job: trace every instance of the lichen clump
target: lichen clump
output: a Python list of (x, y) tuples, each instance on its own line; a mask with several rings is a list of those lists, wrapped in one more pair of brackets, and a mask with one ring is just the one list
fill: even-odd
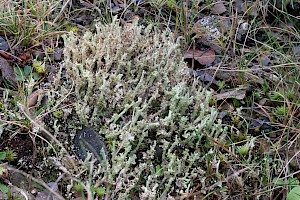
[[(111, 200), (127, 197), (137, 196), (142, 199), (164, 199), (187, 194), (195, 187), (200, 180), (206, 180), (202, 170), (206, 165), (206, 160), (215, 148), (209, 142), (207, 136), (220, 140), (224, 137), (221, 121), (216, 120), (217, 114), (216, 110), (208, 105), (212, 94), (202, 88), (194, 78), (183, 60), (178, 41), (175, 42), (170, 31), (160, 32), (151, 26), (145, 27), (139, 26), (134, 23), (121, 26), (116, 19), (112, 24), (106, 25), (100, 23), (96, 24), (96, 33), (87, 32), (82, 36), (78, 36), (72, 32), (64, 36), (65, 47), (64, 52), (64, 61), (55, 83), (55, 90), (64, 95), (70, 94), (67, 98), (74, 103), (73, 111), (65, 115), (65, 120), (72, 115), (77, 115), (83, 125), (93, 128), (105, 139), (110, 160), (95, 170), (93, 184), (106, 188)], [(204, 148), (203, 143), (210, 144)]]

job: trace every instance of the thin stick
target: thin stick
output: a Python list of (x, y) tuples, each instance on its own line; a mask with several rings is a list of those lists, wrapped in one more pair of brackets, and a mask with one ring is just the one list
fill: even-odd
[(6, 168), (9, 170), (14, 172), (17, 173), (21, 174), (27, 178), (32, 180), (32, 181), (36, 182), (41, 185), (45, 188), (51, 193), (57, 197), (57, 198), (61, 200), (65, 200), (65, 198), (55, 191), (50, 187), (43, 181), (35, 178), (29, 174), (26, 173), (20, 170), (16, 169), (15, 168), (8, 165), (4, 166)]

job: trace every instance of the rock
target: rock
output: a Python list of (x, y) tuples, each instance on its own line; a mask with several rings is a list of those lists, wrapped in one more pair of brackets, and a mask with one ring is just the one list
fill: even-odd
[(62, 56), (63, 50), (61, 48), (57, 48), (56, 50), (55, 48), (54, 55), (54, 61), (58, 62), (62, 60)]
[(4, 38), (0, 37), (0, 50), (7, 51), (9, 49), (9, 45), (8, 44)]
[[(108, 154), (106, 149), (105, 144), (98, 134), (93, 131), (92, 129), (85, 127), (82, 130), (78, 131), (74, 139), (75, 148), (75, 152), (78, 157), (84, 161), (88, 156), (88, 153), (91, 153), (98, 163), (102, 161), (104, 159), (108, 159)], [(102, 149), (103, 149), (105, 154), (105, 158), (103, 158)]]
[[(55, 195), (52, 194), (47, 191), (41, 191), (43, 192), (38, 192), (37, 196), (36, 196), (35, 200), (46, 200), (44, 199), (53, 200), (57, 200), (56, 196), (55, 198)], [(49, 182), (48, 185), (53, 191), (58, 192), (58, 184), (55, 182)]]

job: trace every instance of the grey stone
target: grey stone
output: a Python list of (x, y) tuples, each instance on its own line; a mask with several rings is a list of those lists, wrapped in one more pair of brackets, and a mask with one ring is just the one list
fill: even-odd
[(0, 50), (7, 51), (9, 49), (9, 45), (8, 44), (4, 38), (0, 37)]
[[(108, 159), (108, 154), (106, 149), (105, 144), (98, 134), (93, 131), (92, 129), (85, 127), (83, 129), (77, 132), (74, 139), (75, 149), (75, 153), (78, 157), (84, 161), (87, 157), (89, 152), (90, 153), (91, 153), (97, 161), (97, 163), (102, 161), (104, 159)], [(104, 149), (105, 157), (103, 157), (102, 149), (103, 151)]]

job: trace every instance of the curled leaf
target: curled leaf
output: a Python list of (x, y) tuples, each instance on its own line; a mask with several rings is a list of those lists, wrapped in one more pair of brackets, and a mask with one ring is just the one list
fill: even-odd
[(8, 62), (8, 61), (0, 56), (0, 70), (2, 74), (3, 77), (7, 80), (13, 83), (14, 83), (18, 82), (16, 80), (16, 76), (13, 68)]
[(230, 98), (234, 98), (240, 100), (244, 99), (246, 94), (246, 90), (237, 89), (233, 89), (235, 90), (228, 91), (220, 94), (214, 95), (214, 98), (217, 100), (225, 99)]
[(222, 1), (220, 1), (215, 4), (214, 5), (212, 9), (212, 12), (215, 14), (222, 14), (227, 11), (227, 10)]
[(212, 64), (214, 62), (215, 58), (215, 54), (214, 50), (210, 49), (206, 50), (207, 51), (202, 51), (198, 49), (193, 50), (193, 49), (190, 48), (185, 54), (184, 57), (186, 59), (194, 59), (198, 61), (201, 65), (205, 65)]
[(29, 95), (29, 96), (27, 100), (27, 107), (29, 108), (35, 106), (37, 102), (38, 98), (41, 93), (41, 90), (37, 90), (35, 91)]

